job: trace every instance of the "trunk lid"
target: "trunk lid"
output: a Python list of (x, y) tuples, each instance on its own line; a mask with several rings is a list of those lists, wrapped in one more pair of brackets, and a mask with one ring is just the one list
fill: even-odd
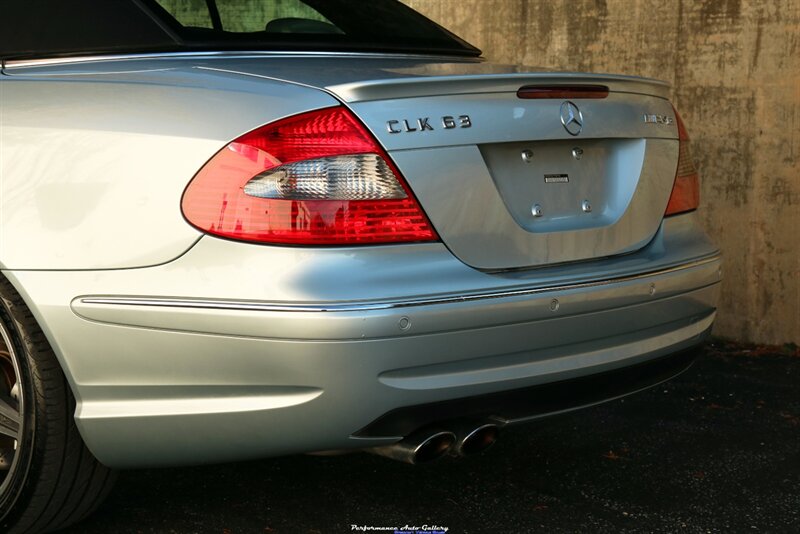
[[(496, 65), (468, 60), (451, 62), (405, 58), (292, 58), (264, 60), (240, 59), (200, 67), (243, 73), (318, 87), (338, 97), (368, 126), (396, 163), (446, 246), (467, 265), (486, 270), (516, 269), (601, 258), (635, 251), (649, 242), (658, 230), (672, 189), (679, 152), (678, 133), (666, 83), (628, 76), (546, 72), (522, 72), (522, 67)], [(608, 87), (606, 98), (565, 97), (526, 99), (516, 96), (521, 87), (599, 86)]]

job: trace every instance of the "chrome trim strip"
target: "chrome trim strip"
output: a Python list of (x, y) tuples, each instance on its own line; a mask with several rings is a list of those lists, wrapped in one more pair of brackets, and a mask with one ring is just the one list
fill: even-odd
[(311, 313), (330, 312), (357, 312), (394, 309), (421, 306), (452, 304), (484, 300), (525, 296), (557, 291), (563, 291), (605, 286), (613, 284), (636, 281), (698, 267), (721, 260), (720, 253), (713, 256), (665, 269), (598, 281), (537, 288), (511, 290), (487, 293), (479, 293), (446, 297), (434, 297), (409, 300), (398, 300), (379, 302), (369, 302), (338, 304), (287, 304), (259, 302), (171, 298), (125, 297), (109, 297), (93, 296), (79, 297), (81, 303), (120, 306), (139, 306), (208, 309), (239, 311), (290, 312), (307, 312)]
[(12, 60), (6, 60), (2, 66), (6, 68), (45, 66), (78, 63), (146, 59), (185, 59), (196, 58), (200, 59), (215, 58), (242, 58), (265, 57), (275, 58), (286, 57), (351, 57), (421, 59), (437, 59), (458, 60), (479, 63), (484, 61), (483, 57), (436, 54), (422, 54), (373, 52), (289, 51), (195, 51), (193, 52), (165, 52), (153, 53), (93, 55), (68, 57)]

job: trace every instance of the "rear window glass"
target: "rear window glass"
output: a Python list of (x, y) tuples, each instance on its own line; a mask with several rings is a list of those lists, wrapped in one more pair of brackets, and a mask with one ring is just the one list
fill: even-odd
[(204, 0), (156, 0), (182, 27), (215, 29), (211, 14), (215, 7), (219, 16), (217, 29), (227, 32), (246, 33), (278, 30), (311, 33), (316, 31), (342, 33), (339, 29), (317, 11), (299, 0), (246, 1), (238, 0), (216, 0), (211, 6)]
[(123, 52), (237, 50), (277, 50), (395, 52), (466, 55), (477, 56), (481, 51), (396, 0), (32, 0), (4, 0), (4, 26), (13, 30), (0, 32), (0, 58), (17, 58)]
[(213, 28), (213, 23), (205, 0), (176, 0), (172, 1), (157, 1), (179, 24), (186, 27)]

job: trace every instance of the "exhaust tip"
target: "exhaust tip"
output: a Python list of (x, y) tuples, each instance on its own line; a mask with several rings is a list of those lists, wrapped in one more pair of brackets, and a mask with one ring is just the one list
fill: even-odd
[(460, 456), (469, 456), (481, 453), (489, 448), (494, 444), (498, 437), (499, 429), (495, 424), (488, 423), (477, 427), (468, 432), (463, 436), (458, 444), (456, 451)]
[(411, 464), (421, 464), (431, 462), (446, 454), (456, 443), (456, 435), (450, 431), (432, 430), (416, 432), (397, 443), (390, 445), (366, 449), (367, 452)]
[(414, 452), (413, 461), (414, 464), (428, 463), (441, 457), (454, 445), (456, 438), (453, 432), (441, 431), (433, 434), (421, 443), (419, 445)]

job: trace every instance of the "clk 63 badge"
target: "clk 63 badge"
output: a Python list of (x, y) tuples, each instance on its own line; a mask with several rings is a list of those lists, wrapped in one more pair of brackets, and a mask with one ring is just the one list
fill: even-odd
[[(425, 117), (414, 120), (405, 119), (401, 120), (390, 120), (386, 122), (387, 131), (392, 134), (418, 132), (429, 130), (430, 131), (437, 129), (432, 125), (430, 117)], [(457, 117), (451, 116), (445, 116), (441, 117), (441, 129), (468, 128), (472, 126), (471, 120), (468, 115), (461, 115)]]

